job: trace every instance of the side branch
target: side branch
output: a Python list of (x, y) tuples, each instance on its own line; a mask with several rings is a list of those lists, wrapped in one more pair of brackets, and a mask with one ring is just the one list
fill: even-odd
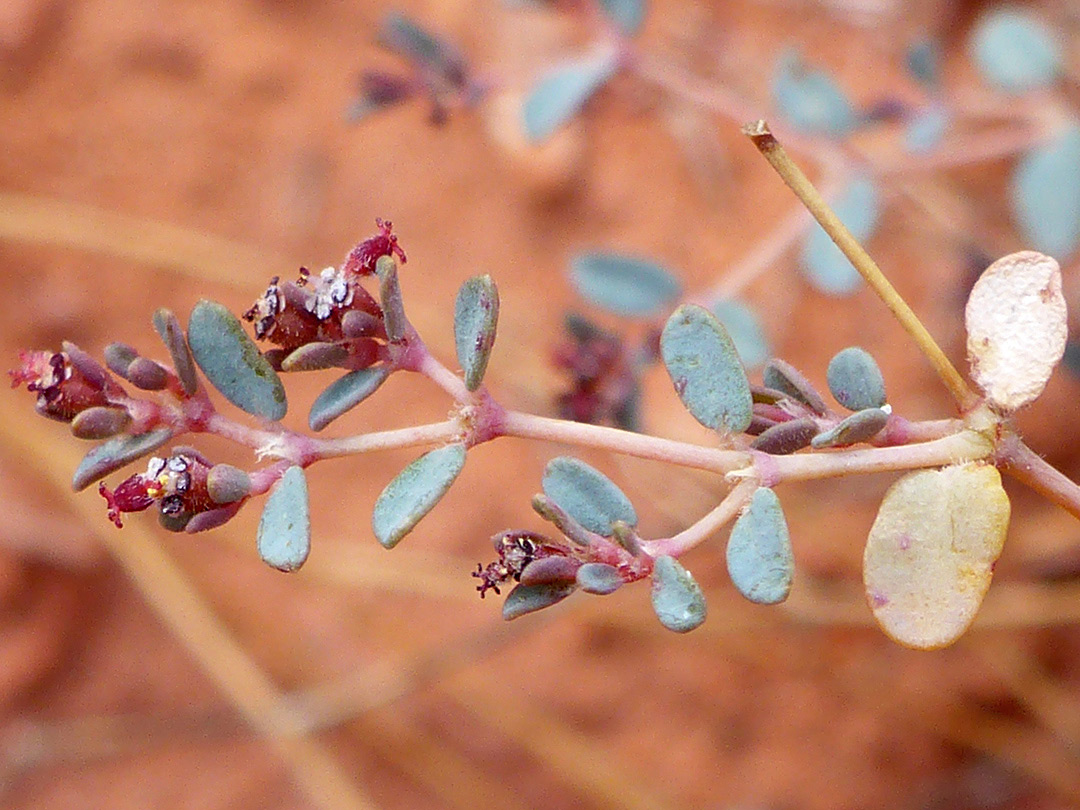
[(887, 279), (871, 257), (834, 213), (807, 177), (791, 159), (762, 120), (745, 125), (743, 130), (784, 181), (799, 198), (818, 222), (894, 315), (926, 356), (962, 411), (966, 410), (976, 403), (976, 397), (923, 324)]
[(1063, 508), (1075, 517), (1080, 518), (1080, 486), (1051, 465), (1031, 449), (1017, 435), (1010, 435), (1000, 442), (995, 457), (1004, 471), (1027, 486)]

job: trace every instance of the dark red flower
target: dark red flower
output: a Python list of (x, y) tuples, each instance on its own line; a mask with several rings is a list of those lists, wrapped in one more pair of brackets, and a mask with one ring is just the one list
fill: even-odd
[(8, 371), (12, 379), (12, 388), (25, 383), (27, 390), (38, 393), (36, 409), (39, 414), (60, 421), (69, 422), (77, 415), (88, 408), (110, 404), (110, 396), (123, 395), (123, 390), (103, 374), (92, 378), (73, 364), (67, 352), (31, 351), (20, 351), (20, 368)]
[(398, 243), (398, 238), (393, 232), (392, 222), (376, 218), (376, 224), (380, 232), (357, 245), (347, 256), (342, 269), (348, 274), (365, 275), (374, 274), (377, 260), (383, 256), (395, 256), (403, 263), (407, 262), (406, 254)]
[(111, 491), (103, 482), (99, 486), (99, 492), (107, 501), (109, 518), (118, 528), (122, 526), (121, 513), (142, 511), (157, 503), (163, 519), (169, 519), (173, 526), (181, 528), (195, 515), (221, 509), (221, 505), (212, 500), (207, 489), (207, 475), (211, 467), (206, 461), (194, 452), (175, 452), (167, 458), (151, 457), (145, 471), (131, 476)]

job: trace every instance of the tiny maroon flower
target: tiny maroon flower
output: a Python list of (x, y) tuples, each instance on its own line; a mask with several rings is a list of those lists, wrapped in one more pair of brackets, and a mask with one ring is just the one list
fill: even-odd
[(560, 414), (563, 418), (590, 423), (610, 422), (627, 429), (636, 429), (635, 409), (638, 386), (635, 371), (625, 344), (619, 336), (605, 331), (578, 317), (570, 317), (566, 323), (570, 338), (555, 349), (553, 359), (556, 366), (568, 372), (571, 377), (571, 389), (560, 394), (557, 400)]
[(157, 503), (163, 519), (168, 518), (172, 524), (182, 527), (195, 515), (219, 509), (221, 505), (212, 498), (208, 489), (207, 476), (211, 468), (205, 459), (192, 453), (174, 451), (169, 458), (152, 457), (145, 471), (131, 476), (119, 484), (115, 490), (109, 490), (104, 483), (99, 485), (99, 492), (107, 501), (109, 518), (118, 528), (122, 526), (121, 513), (142, 511)]
[(523, 530), (508, 530), (496, 535), (491, 539), (499, 558), (485, 567), (479, 564), (477, 571), (471, 574), (482, 582), (476, 587), (482, 599), (489, 589), (500, 595), (499, 585), (511, 580), (520, 581), (522, 572), (531, 562), (556, 556), (567, 557), (571, 554), (569, 549), (540, 534)]
[(12, 388), (25, 382), (27, 390), (38, 393), (36, 409), (39, 414), (59, 421), (70, 422), (76, 415), (90, 408), (109, 405), (111, 397), (124, 397), (123, 389), (103, 374), (99, 377), (91, 378), (72, 362), (67, 352), (29, 351), (20, 351), (20, 368), (8, 371), (12, 379)]
[(398, 238), (393, 232), (392, 222), (376, 218), (376, 224), (380, 232), (357, 245), (347, 256), (342, 268), (346, 274), (367, 275), (374, 274), (377, 260), (383, 256), (395, 256), (403, 263), (407, 262), (406, 254), (398, 243)]

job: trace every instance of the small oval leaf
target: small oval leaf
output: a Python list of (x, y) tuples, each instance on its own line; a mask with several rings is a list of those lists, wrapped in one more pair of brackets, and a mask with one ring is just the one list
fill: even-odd
[(458, 361), (463, 370), (464, 381), (468, 390), (475, 391), (481, 384), (496, 337), (499, 309), (499, 296), (495, 282), (488, 274), (471, 278), (464, 283), (458, 293), (455, 305), (454, 332)]
[(72, 488), (77, 492), (131, 462), (156, 450), (169, 441), (174, 433), (171, 429), (163, 427), (137, 436), (118, 436), (90, 450), (80, 463), (74, 474)]
[(831, 429), (821, 433), (814, 437), (811, 444), (815, 449), (822, 449), (832, 447), (842, 447), (871, 440), (884, 429), (888, 421), (889, 413), (881, 408), (870, 408), (851, 414)]
[(712, 314), (700, 306), (689, 304), (679, 307), (668, 320), (661, 335), (661, 356), (678, 395), (691, 414), (704, 426), (723, 432), (741, 433), (750, 425), (752, 414), (752, 399), (748, 380), (731, 337)]
[(862, 348), (853, 346), (840, 351), (831, 359), (827, 371), (827, 382), (831, 392), (838, 403), (849, 410), (856, 411), (872, 408), (882, 408), (886, 403), (886, 396), (884, 379), (874, 358)]
[(920, 649), (940, 648), (954, 642), (970, 625), (989, 586), (994, 563), (1002, 551), (1011, 509), (997, 470), (991, 465), (966, 464), (943, 469), (913, 472), (900, 479), (887, 492), (871, 530), (864, 554), (864, 580), (867, 598), (876, 619), (886, 633), (901, 644)]
[(71, 432), (77, 438), (87, 440), (100, 440), (110, 438), (126, 430), (132, 421), (129, 412), (124, 407), (96, 406), (82, 411), (75, 416), (71, 423)]
[(794, 558), (787, 525), (778, 497), (768, 487), (760, 487), (754, 493), (747, 508), (736, 521), (732, 529), (727, 547), (727, 568), (733, 583), (742, 595), (752, 602), (769, 605), (782, 602), (789, 596), (794, 574)]
[(810, 410), (819, 415), (825, 415), (827, 410), (823, 397), (804, 375), (787, 362), (777, 358), (773, 358), (766, 363), (762, 371), (763, 382), (767, 389), (780, 392), (787, 396), (807, 406)]
[(1018, 163), (1011, 179), (1010, 196), (1012, 209), (1027, 243), (1037, 250), (1063, 258), (1073, 253), (1080, 244), (1080, 125), (1074, 123), (1054, 138), (1031, 149)]
[(724, 327), (732, 339), (744, 367), (755, 368), (765, 363), (772, 354), (767, 337), (756, 314), (750, 307), (736, 300), (726, 299), (714, 304), (711, 311)]
[(970, 49), (975, 64), (986, 81), (1007, 92), (1020, 93), (1049, 86), (1058, 78), (1062, 69), (1062, 53), (1060, 44), (1051, 30), (1028, 11), (1016, 8), (997, 8), (989, 11), (980, 18), (972, 31)]
[(1024, 251), (998, 259), (982, 274), (972, 289), (964, 312), (968, 335), (967, 346), (972, 377), (993, 403), (1003, 410), (1011, 411), (1031, 402), (1041, 394), (1053, 370), (1063, 355), (1068, 335), (1066, 304), (1063, 293), (1060, 267), (1054, 259), (1034, 251)]
[(305, 474), (300, 466), (294, 466), (287, 469), (278, 482), (274, 484), (267, 498), (257, 531), (257, 547), (261, 559), (272, 567), (284, 572), (297, 571), (307, 559), (310, 549), (310, 524), (308, 491)]
[(556, 555), (533, 560), (522, 569), (519, 582), (524, 585), (534, 585), (556, 583), (571, 583), (575, 581), (577, 571), (581, 564), (578, 560), (565, 556)]
[(614, 49), (607, 49), (599, 54), (563, 63), (542, 76), (529, 93), (523, 105), (523, 123), (526, 137), (533, 142), (544, 141), (575, 116), (589, 99), (614, 75), (617, 63), (617, 55)]
[(586, 563), (578, 568), (576, 575), (577, 584), (584, 592), (596, 595), (609, 595), (623, 585), (623, 580), (616, 567), (603, 563)]
[(189, 396), (194, 395), (198, 388), (198, 379), (193, 358), (187, 341), (178, 319), (169, 309), (161, 308), (154, 312), (152, 323), (169, 352), (173, 362), (174, 369), (180, 381), (183, 391)]
[(251, 479), (247, 472), (227, 464), (214, 464), (208, 472), (206, 481), (208, 494), (213, 502), (219, 504), (230, 504), (247, 497), (251, 490)]
[(658, 264), (637, 257), (605, 252), (591, 252), (576, 256), (571, 262), (570, 277), (579, 294), (590, 303), (615, 314), (627, 317), (655, 317), (668, 310), (682, 293), (681, 284), (673, 274)]
[(655, 613), (664, 627), (675, 632), (682, 633), (688, 632), (700, 626), (706, 620), (707, 610), (703, 592), (690, 573), (675, 559), (667, 555), (656, 558), (652, 577), (651, 600)]
[(388, 340), (396, 344), (404, 340), (408, 327), (408, 323), (404, 309), (402, 295), (398, 278), (397, 263), (393, 256), (381, 256), (376, 262), (376, 272), (379, 282), (380, 301), (383, 311), (383, 321)]
[(632, 526), (637, 524), (637, 516), (633, 506), (624, 493), (602, 473), (589, 465), (575, 458), (564, 456), (553, 459), (546, 467), (542, 479), (542, 490), (553, 502), (584, 528), (592, 532), (606, 536), (612, 536), (612, 522), (622, 521)]
[(519, 584), (511, 590), (504, 602), (502, 613), (504, 620), (509, 621), (530, 613), (549, 607), (561, 601), (574, 592), (576, 585), (572, 583), (552, 583), (536, 585), (529, 585)]
[(239, 320), (222, 304), (203, 299), (194, 307), (189, 320), (188, 338), (194, 359), (212, 385), (233, 404), (250, 414), (274, 421), (284, 418), (287, 410), (286, 394), (280, 378), (244, 330)]
[(312, 406), (309, 416), (309, 425), (312, 430), (319, 431), (326, 427), (329, 423), (357, 405), (376, 391), (390, 374), (386, 367), (379, 366), (350, 372), (333, 383), (318, 396)]
[(824, 71), (807, 67), (799, 53), (789, 49), (779, 58), (772, 82), (772, 90), (774, 101), (780, 113), (795, 128), (805, 133), (837, 137), (841, 137), (853, 131), (858, 123), (858, 117), (852, 104), (836, 82)]
[(645, 0), (600, 0), (601, 7), (607, 15), (621, 30), (624, 34), (631, 35), (638, 33), (644, 20), (646, 9)]
[(455, 443), (426, 453), (406, 467), (382, 492), (376, 502), (372, 518), (373, 530), (380, 543), (386, 548), (393, 548), (438, 502), (448, 490), (464, 466), (466, 455), (465, 444)]
[(793, 453), (808, 446), (819, 431), (818, 423), (813, 419), (808, 417), (781, 422), (764, 429), (751, 443), (750, 448), (773, 455), (785, 455)]
[(341, 344), (328, 342), (312, 342), (299, 347), (282, 359), (280, 369), (285, 372), (298, 372), (329, 369), (341, 366), (349, 357), (348, 349)]
[[(825, 294), (836, 296), (850, 295), (860, 288), (863, 279), (819, 224), (814, 223), (802, 252), (802, 263), (804, 272), (811, 284)], [(834, 212), (858, 241), (863, 244), (871, 237), (876, 227), (879, 213), (878, 192), (876, 185), (870, 178), (861, 177), (853, 179), (841, 195), (831, 202)]]

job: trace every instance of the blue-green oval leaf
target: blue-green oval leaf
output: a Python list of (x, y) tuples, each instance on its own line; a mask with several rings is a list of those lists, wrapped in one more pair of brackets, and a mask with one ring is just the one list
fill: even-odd
[(662, 314), (670, 308), (682, 293), (681, 284), (673, 274), (656, 263), (636, 257), (606, 252), (590, 252), (576, 256), (570, 263), (570, 278), (580, 295), (590, 303), (615, 314), (630, 317), (653, 317)]
[(596, 595), (607, 595), (612, 593), (620, 587), (624, 582), (617, 568), (609, 564), (593, 562), (582, 565), (577, 569), (576, 576), (577, 585), (585, 592)]
[(244, 330), (239, 320), (224, 305), (203, 299), (193, 307), (188, 326), (188, 339), (195, 361), (213, 386), (233, 404), (250, 414), (274, 421), (282, 419), (287, 412), (287, 400), (283, 384), (277, 374)]
[(704, 426), (723, 432), (742, 432), (749, 426), (752, 416), (752, 401), (749, 383), (733, 341), (719, 321), (708, 310), (696, 305), (688, 304), (679, 307), (667, 321), (661, 336), (661, 354), (676, 391), (691, 414)]
[(272, 567), (284, 572), (297, 571), (307, 559), (310, 549), (310, 523), (308, 491), (305, 474), (300, 466), (289, 467), (271, 490), (265, 504), (257, 532), (257, 547), (261, 559)]
[(577, 114), (584, 105), (615, 73), (617, 55), (613, 49), (597, 55), (567, 62), (556, 67), (542, 77), (527, 96), (523, 106), (523, 124), (527, 138), (536, 143), (547, 139)]
[(794, 127), (804, 133), (837, 137), (849, 134), (857, 126), (859, 118), (857, 112), (839, 85), (824, 71), (807, 67), (798, 51), (787, 50), (779, 58), (772, 82), (772, 90), (774, 101), (781, 115)]
[[(824, 293), (836, 296), (850, 295), (859, 289), (863, 279), (819, 224), (815, 223), (801, 253), (804, 272), (811, 284)], [(834, 212), (859, 242), (864, 242), (871, 237), (876, 227), (879, 211), (877, 186), (869, 178), (861, 177), (853, 180), (837, 200), (831, 201)]]
[(874, 407), (861, 410), (850, 415), (829, 430), (818, 434), (813, 438), (811, 445), (816, 449), (822, 449), (832, 447), (842, 447), (871, 440), (887, 426), (889, 412), (881, 408)]
[(785, 600), (790, 592), (794, 571), (794, 559), (788, 529), (779, 500), (771, 489), (762, 486), (755, 491), (747, 508), (733, 525), (727, 548), (727, 568), (732, 581), (741, 594), (751, 601), (760, 604), (776, 604)]
[(75, 471), (72, 484), (73, 490), (77, 492), (133, 461), (158, 449), (171, 439), (173, 432), (170, 428), (159, 428), (148, 433), (132, 436), (126, 435), (113, 438), (91, 449), (82, 460)]
[(861, 347), (852, 346), (840, 351), (831, 359), (827, 371), (827, 382), (833, 396), (839, 404), (851, 411), (856, 411), (872, 408), (882, 408), (886, 403), (886, 392), (883, 376), (874, 358)]
[(317, 397), (309, 413), (309, 425), (312, 430), (319, 431), (326, 427), (329, 423), (357, 405), (376, 391), (389, 375), (389, 370), (381, 365), (351, 372), (336, 380)]
[(935, 104), (921, 110), (904, 126), (904, 145), (909, 152), (917, 154), (931, 151), (939, 145), (944, 137), (950, 122), (949, 111), (943, 106)]
[(519, 617), (551, 606), (561, 601), (574, 592), (576, 585), (571, 583), (550, 583), (535, 585), (529, 585), (519, 584), (508, 594), (503, 606), (502, 612), (504, 620), (510, 621)]
[(644, 20), (646, 9), (645, 0), (600, 0), (601, 6), (607, 15), (625, 34), (632, 35), (639, 31)]
[(771, 355), (769, 343), (756, 313), (748, 306), (734, 299), (724, 299), (713, 305), (712, 312), (724, 327), (732, 339), (744, 367), (752, 368), (763, 365)]
[(703, 592), (690, 573), (676, 560), (669, 556), (661, 556), (656, 559), (652, 576), (651, 599), (655, 613), (664, 627), (675, 632), (683, 633), (691, 631), (701, 625), (706, 620), (707, 610)]
[(454, 331), (458, 361), (462, 368), (465, 383), (468, 390), (473, 391), (479, 387), (485, 373), (496, 336), (499, 308), (499, 297), (496, 284), (489, 274), (468, 279), (459, 290), (455, 305)]
[(455, 443), (426, 453), (408, 466), (383, 490), (376, 502), (372, 518), (373, 530), (380, 543), (387, 548), (393, 548), (438, 502), (448, 490), (464, 466), (466, 455), (465, 444)]
[(605, 536), (611, 536), (613, 521), (622, 521), (632, 526), (637, 524), (637, 516), (632, 504), (623, 492), (600, 471), (573, 457), (563, 456), (554, 459), (546, 465), (541, 485), (546, 496), (586, 530)]
[(970, 42), (970, 51), (977, 67), (986, 81), (1007, 92), (1020, 93), (1045, 87), (1053, 83), (1061, 73), (1063, 60), (1061, 46), (1051, 29), (1026, 10), (1018, 8), (996, 8), (983, 15), (973, 29)]
[(1026, 154), (1017, 165), (1011, 181), (1010, 197), (1014, 214), (1022, 230), (1027, 246), (1063, 260), (1080, 246), (1080, 125), (1074, 124), (1052, 140), (1036, 147)]

